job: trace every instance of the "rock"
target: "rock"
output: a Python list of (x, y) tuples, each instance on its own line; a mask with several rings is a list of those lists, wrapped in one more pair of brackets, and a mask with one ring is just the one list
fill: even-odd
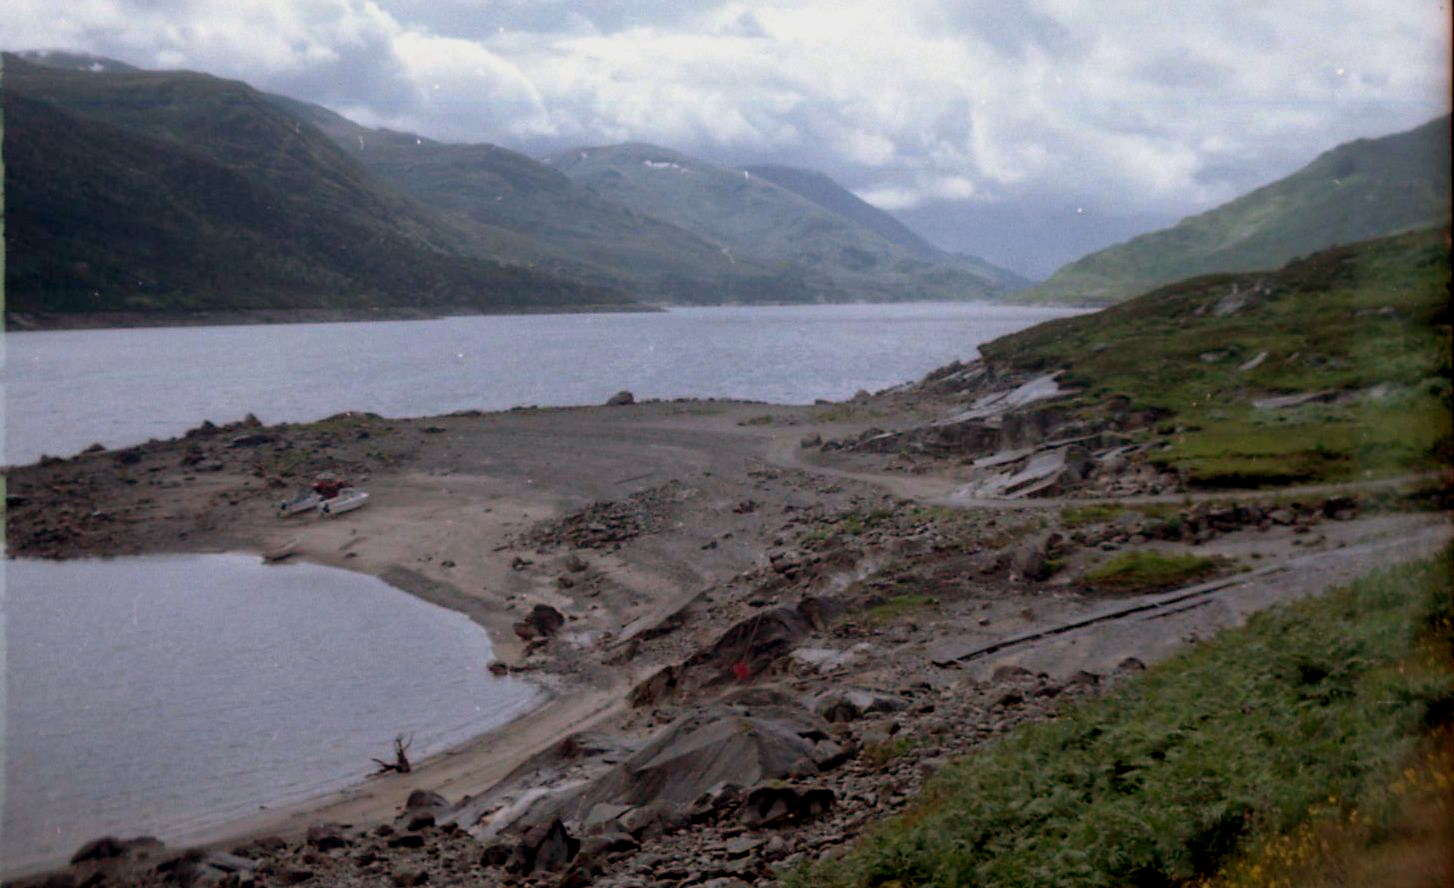
[(601, 803), (592, 807), (581, 821), (582, 830), (599, 832), (603, 828), (613, 824), (626, 812), (632, 810), (632, 806), (606, 803)]
[(394, 871), (391, 875), (392, 883), (400, 888), (407, 886), (415, 886), (427, 884), (430, 880), (429, 872), (425, 869), (414, 867), (403, 867)]
[(585, 572), (589, 566), (588, 562), (579, 555), (575, 553), (568, 553), (561, 561), (561, 567), (570, 572), (575, 573)]
[(571, 861), (579, 851), (581, 845), (580, 840), (570, 835), (558, 817), (548, 823), (529, 828), (521, 836), (507, 865), (507, 870), (522, 875), (559, 869)]
[(800, 448), (809, 448), (821, 446), (822, 442), (821, 434), (817, 433), (813, 433), (803, 437), (800, 441)]
[(236, 436), (229, 441), (229, 447), (236, 448), (255, 447), (272, 442), (274, 439), (269, 435), (258, 433), (253, 433)]
[(628, 702), (634, 707), (653, 706), (674, 696), (679, 684), (681, 670), (675, 666), (666, 666), (659, 669), (646, 679), (636, 685), (628, 694)]
[(1268, 513), (1267, 518), (1275, 524), (1285, 526), (1292, 525), (1296, 520), (1296, 514), (1290, 510), (1285, 508), (1280, 508), (1272, 510)]
[(405, 809), (410, 810), (422, 808), (447, 808), (449, 804), (448, 800), (438, 793), (421, 789), (412, 791), (405, 803)]
[(1146, 666), (1140, 659), (1133, 657), (1127, 657), (1120, 662), (1116, 667), (1118, 671), (1125, 672), (1142, 672), (1146, 670)]
[(1049, 534), (1042, 534), (1023, 542), (1014, 550), (1010, 562), (1011, 571), (1017, 576), (1030, 581), (1043, 581), (1051, 575), (1048, 553)]
[(713, 822), (738, 804), (742, 797), (741, 787), (737, 783), (723, 782), (713, 786), (696, 799), (686, 813), (687, 819), (694, 823)]
[(86, 447), (82, 452), (87, 454), (92, 453), (104, 452), (107, 448), (98, 442)]
[(1246, 361), (1238, 366), (1238, 372), (1249, 372), (1260, 366), (1265, 361), (1269, 354), (1266, 350), (1260, 352), (1252, 358)]
[(296, 867), (288, 867), (281, 871), (278, 875), (283, 884), (291, 885), (304, 883), (314, 878), (315, 872), (306, 868)]
[(752, 790), (744, 802), (739, 816), (742, 823), (751, 828), (762, 828), (815, 819), (832, 809), (836, 801), (836, 795), (831, 789), (815, 788), (800, 791), (792, 787), (769, 785), (761, 785)]
[(728, 840), (724, 848), (725, 856), (731, 859), (744, 857), (766, 844), (766, 840), (758, 837), (740, 836)]
[(513, 853), (513, 846), (505, 840), (497, 840), (485, 846), (482, 852), (480, 860), (480, 866), (488, 868), (493, 867), (506, 867)]
[(565, 622), (564, 616), (557, 610), (549, 605), (537, 604), (523, 621), (515, 623), (513, 628), (518, 637), (526, 641), (553, 636)]
[(613, 855), (636, 850), (641, 845), (633, 836), (619, 828), (608, 829), (585, 838), (582, 842), (579, 856), (589, 855), (592, 859), (603, 859)]
[(628, 811), (619, 818), (620, 825), (631, 835), (641, 841), (647, 841), (677, 829), (687, 821), (686, 815), (675, 805), (660, 799), (656, 799)]
[(306, 844), (319, 850), (328, 850), (334, 848), (344, 847), (350, 844), (350, 840), (346, 836), (342, 827), (336, 824), (325, 823), (315, 825), (308, 828), (305, 838)]
[(634, 396), (630, 391), (622, 390), (609, 398), (606, 402), (606, 406), (625, 406), (635, 404)]
[(1350, 496), (1336, 496), (1325, 500), (1321, 507), (1321, 513), (1325, 517), (1340, 521), (1349, 520), (1357, 515), (1359, 508), (1358, 500)]
[(86, 861), (110, 859), (124, 855), (128, 849), (128, 844), (113, 836), (105, 836), (85, 843), (70, 857), (70, 863), (74, 864)]
[(896, 712), (908, 708), (908, 702), (899, 697), (882, 692), (858, 688), (845, 689), (828, 691), (814, 699), (810, 707), (813, 712), (831, 723), (854, 721), (867, 714)]

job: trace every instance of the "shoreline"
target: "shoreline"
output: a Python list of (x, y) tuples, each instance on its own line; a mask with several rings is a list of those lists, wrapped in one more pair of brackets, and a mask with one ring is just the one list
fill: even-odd
[(980, 305), (989, 307), (1079, 312), (1105, 307), (1091, 303), (1076, 304), (1017, 302), (1010, 298), (979, 298), (953, 299), (853, 300), (834, 302), (787, 300), (705, 303), (664, 303), (642, 302), (608, 304), (476, 307), (464, 306), (410, 307), (211, 309), (195, 311), (132, 311), (80, 312), (6, 311), (4, 333), (80, 330), (325, 323), (339, 323), (426, 320), (483, 316), (659, 313), (679, 309), (712, 308), (783, 308), (858, 305)]
[(438, 320), (452, 317), (616, 313), (651, 313), (665, 311), (663, 306), (645, 303), (587, 304), (586, 305), (469, 307), (448, 306), (432, 307), (215, 309), (191, 312), (171, 311), (122, 311), (74, 313), (11, 311), (5, 312), (5, 333), (76, 330), (326, 323)]

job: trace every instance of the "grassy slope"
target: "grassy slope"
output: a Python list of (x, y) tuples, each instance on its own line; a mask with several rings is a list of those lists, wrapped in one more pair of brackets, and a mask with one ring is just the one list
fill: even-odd
[(846, 859), (792, 875), (791, 886), (1092, 886), (1172, 884), (1211, 874), (1244, 852), (1311, 818), (1336, 818), (1354, 806), (1376, 812), (1391, 779), (1418, 748), (1424, 732), (1446, 718), (1454, 698), (1454, 672), (1449, 663), (1451, 562), (1447, 554), (1431, 562), (1379, 572), (1329, 596), (1274, 609), (1143, 675), (1104, 700), (1083, 706), (1053, 722), (1031, 726), (941, 772), (910, 811), (878, 828)]
[(124, 71), (100, 74), (42, 68), (5, 56), (5, 150), (8, 193), (8, 309), (18, 311), (428, 305), (479, 306), (623, 301), (623, 297), (473, 256), (467, 235), (378, 183), (319, 133), (278, 111), (243, 84), (192, 74)]
[(730, 171), (667, 149), (640, 143), (586, 149), (559, 155), (549, 161), (571, 179), (589, 187), (606, 198), (690, 231), (727, 251), (735, 260), (765, 264), (799, 276), (807, 298), (912, 299), (935, 298), (981, 298), (999, 295), (1003, 288), (989, 277), (953, 264), (925, 258), (888, 240), (855, 221), (832, 212), (791, 191), (740, 171)]
[[(1445, 465), (1450, 457), (1449, 249), (1446, 230), (1413, 233), (1325, 251), (1270, 273), (1207, 276), (1168, 286), (1095, 314), (1053, 321), (980, 347), (988, 359), (1021, 368), (1067, 369), (1063, 382), (1085, 388), (1072, 405), (1085, 413), (1117, 415), (1143, 437), (1167, 442), (1156, 458), (1201, 487), (1344, 479)], [(1322, 401), (1285, 409), (1257, 409), (1254, 400), (1289, 393), (1322, 393)], [(1241, 299), (1247, 302), (1238, 310), (1219, 314)], [(1239, 369), (1264, 353), (1258, 367)]]
[(1125, 299), (1156, 285), (1200, 274), (1269, 268), (1317, 250), (1419, 227), (1448, 224), (1450, 213), (1450, 118), (1446, 116), (1405, 133), (1347, 143), (1327, 152), (1296, 173), (1165, 230), (1150, 233), (1090, 255), (1060, 269), (1051, 278), (1016, 297), (1031, 301), (1108, 303)]
[(864, 201), (821, 172), (780, 165), (755, 165), (745, 169), (754, 176), (765, 179), (802, 197), (831, 212), (860, 224), (892, 243), (926, 259), (963, 267), (969, 271), (1010, 289), (1018, 289), (1029, 285), (1029, 281), (1016, 273), (996, 266), (979, 257), (962, 254), (951, 254), (932, 245), (890, 214)]

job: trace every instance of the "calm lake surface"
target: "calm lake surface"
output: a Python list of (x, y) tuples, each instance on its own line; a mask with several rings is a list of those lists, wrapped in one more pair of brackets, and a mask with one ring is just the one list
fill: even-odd
[(267, 566), (254, 556), (208, 555), (49, 562), (5, 561), (3, 621), (7, 633), (4, 816), (0, 829), (0, 863), (5, 871), (68, 856), (84, 841), (109, 833), (179, 839), (274, 804), (315, 796), (358, 782), (374, 770), (371, 757), (392, 759), (392, 739), (398, 731), (415, 734), (411, 757), (419, 760), (507, 722), (539, 702), (538, 692), (525, 682), (489, 675), (490, 643), (484, 631), (460, 614), (430, 605), (368, 576), (306, 564)]
[(621, 388), (639, 398), (732, 397), (786, 403), (849, 398), (859, 389), (875, 390), (911, 380), (952, 360), (972, 358), (982, 342), (1074, 311), (964, 303), (914, 303), (897, 305), (683, 308), (661, 313), (460, 317), (426, 321), (9, 333), (4, 337), (5, 464), (28, 464), (44, 454), (70, 455), (96, 442), (114, 448), (177, 435), (207, 419), (221, 423), (254, 413), (265, 422), (312, 420), (350, 409), (401, 417), (532, 404), (550, 406), (600, 403)]

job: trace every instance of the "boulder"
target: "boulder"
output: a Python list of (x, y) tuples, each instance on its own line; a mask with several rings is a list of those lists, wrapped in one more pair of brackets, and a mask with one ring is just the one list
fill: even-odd
[(655, 803), (665, 803), (681, 813), (710, 792), (719, 792), (729, 784), (743, 785), (819, 773), (818, 760), (835, 752), (816, 745), (828, 739), (827, 724), (800, 709), (774, 706), (753, 707), (750, 714), (738, 707), (721, 704), (691, 712), (659, 731), (645, 746), (604, 774), (558, 801), (552, 815), (579, 821), (600, 804), (633, 806), (621, 818), (624, 828), (636, 835), (649, 828), (654, 819), (671, 819), (676, 815)]
[(350, 842), (340, 825), (328, 823), (323, 823), (309, 827), (306, 833), (305, 840), (308, 845), (319, 850), (326, 850), (347, 846)]
[(405, 803), (405, 809), (410, 810), (422, 808), (445, 808), (449, 806), (448, 800), (438, 793), (419, 789), (411, 792)]
[(811, 701), (810, 707), (813, 712), (831, 723), (855, 721), (870, 713), (892, 713), (908, 708), (908, 702), (899, 697), (878, 691), (858, 688), (845, 688), (822, 693)]
[(640, 841), (646, 841), (676, 830), (686, 822), (686, 814), (677, 806), (664, 800), (657, 799), (631, 809), (621, 816), (618, 821), (623, 829)]
[(526, 641), (553, 636), (565, 622), (564, 616), (557, 610), (549, 605), (537, 604), (523, 620), (514, 624), (513, 628), (517, 636)]
[(128, 849), (128, 844), (117, 837), (111, 836), (105, 836), (85, 843), (70, 857), (70, 863), (74, 864), (86, 861), (110, 859), (124, 855)]
[(1010, 561), (1011, 572), (1021, 578), (1032, 581), (1043, 581), (1051, 575), (1049, 559), (1049, 535), (1041, 534), (1023, 542), (1015, 548)]
[(521, 835), (506, 865), (507, 869), (519, 875), (550, 871), (562, 868), (574, 858), (580, 849), (581, 842), (569, 833), (560, 819), (556, 818), (548, 822), (529, 828)]
[(635, 404), (634, 396), (630, 391), (622, 390), (609, 398), (606, 402), (606, 406), (625, 406)]
[(829, 788), (813, 788), (802, 790), (787, 786), (763, 785), (755, 788), (749, 793), (738, 815), (742, 823), (749, 828), (766, 828), (814, 819), (830, 811), (836, 802), (836, 794)]

